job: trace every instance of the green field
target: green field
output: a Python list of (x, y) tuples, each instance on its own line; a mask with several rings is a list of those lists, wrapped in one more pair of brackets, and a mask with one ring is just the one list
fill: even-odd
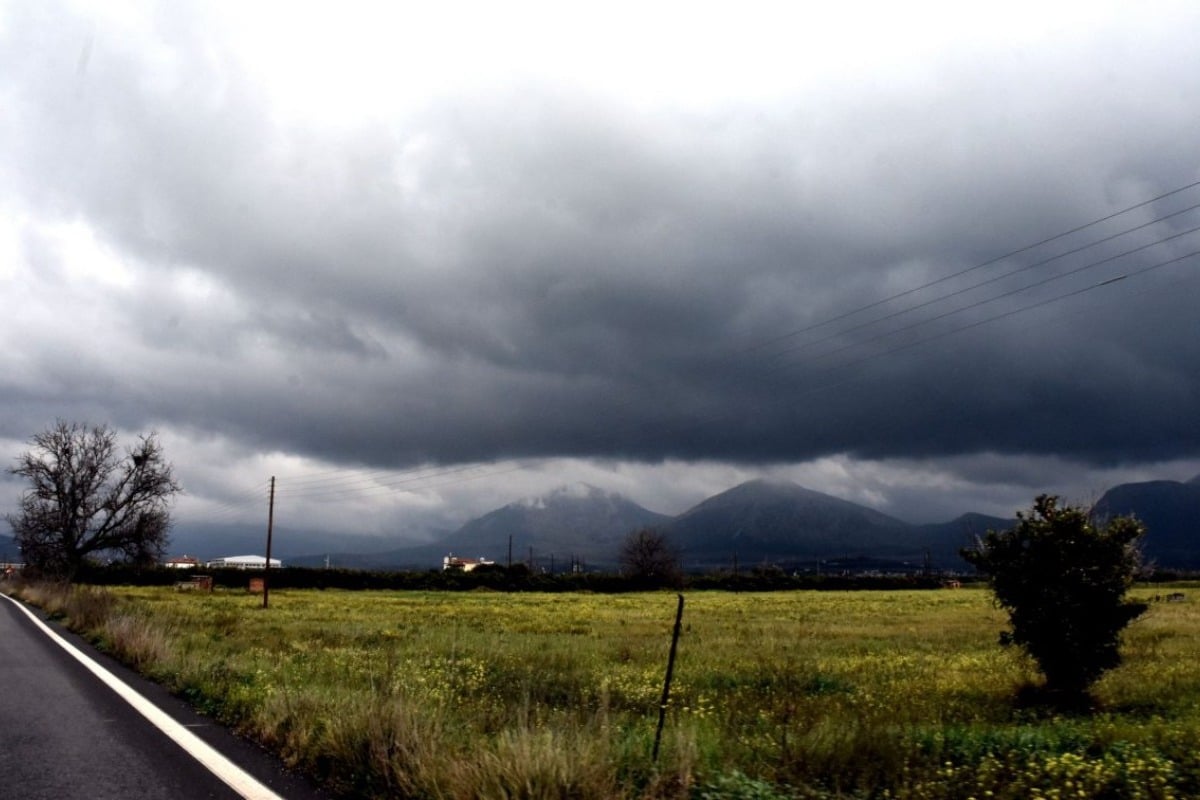
[[(346, 796), (602, 798), (616, 797), (1159, 798), (1200, 796), (1200, 590), (1177, 586), (1134, 589), (1133, 597), (1151, 600), (1151, 610), (1125, 632), (1124, 665), (1097, 684), (1098, 709), (1090, 715), (1064, 716), (1014, 701), (1018, 687), (1037, 678), (1030, 661), (996, 643), (1005, 621), (985, 590), (744, 593), (695, 592), (687, 596), (673, 691), (658, 765), (650, 758), (676, 601), (674, 594), (548, 594), (274, 591), (267, 611), (259, 598), (232, 591), (208, 595), (157, 588), (78, 589), (74, 598), (32, 598), (94, 630), (98, 641), (214, 716), (281, 753), (285, 760)], [(1168, 591), (1186, 591), (1185, 603), (1153, 602)]]

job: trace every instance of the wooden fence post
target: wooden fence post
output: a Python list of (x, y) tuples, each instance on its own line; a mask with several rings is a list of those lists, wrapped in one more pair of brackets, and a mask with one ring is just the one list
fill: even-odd
[(684, 596), (679, 593), (677, 610), (665, 678), (663, 691), (660, 703), (659, 714), (652, 755), (652, 761), (657, 764), (662, 733), (665, 721), (665, 717), (668, 706), (674, 666), (677, 650), (677, 644), (681, 634), (681, 623), (684, 605)]

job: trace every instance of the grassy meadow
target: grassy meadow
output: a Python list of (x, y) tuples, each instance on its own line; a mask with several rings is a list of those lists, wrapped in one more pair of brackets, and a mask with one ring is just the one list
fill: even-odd
[(1185, 587), (1138, 587), (1138, 598), (1185, 590), (1184, 603), (1157, 602), (1125, 633), (1124, 665), (1097, 684), (1097, 712), (1073, 717), (1018, 705), (1016, 688), (1037, 678), (1030, 661), (996, 643), (1005, 621), (985, 590), (744, 593), (693, 592), (687, 596), (671, 698), (658, 764), (650, 760), (676, 600), (672, 593), (576, 594), (272, 591), (270, 610), (261, 609), (261, 598), (230, 590), (203, 594), (160, 588), (77, 589), (69, 596), (31, 587), (29, 599), (69, 618), (101, 644), (217, 718), (269, 747), (343, 796), (442, 798), (1180, 798), (1200, 796), (1200, 591)]

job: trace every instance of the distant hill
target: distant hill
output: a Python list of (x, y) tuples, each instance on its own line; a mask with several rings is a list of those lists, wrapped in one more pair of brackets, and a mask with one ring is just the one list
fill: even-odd
[(689, 568), (728, 565), (735, 554), (741, 562), (803, 560), (874, 554), (878, 546), (888, 544), (907, 527), (903, 522), (862, 506), (785, 482), (753, 480), (711, 497), (677, 517), (665, 530), (684, 553), (685, 563)]
[[(541, 497), (515, 502), (478, 517), (433, 543), (376, 553), (331, 553), (332, 566), (368, 569), (401, 568), (436, 569), (447, 554), (506, 562), (510, 535), (514, 562), (525, 562), (532, 551), (537, 564), (548, 567), (552, 557), (562, 569), (575, 557), (591, 569), (615, 567), (621, 541), (629, 532), (645, 527), (660, 529), (679, 547), (687, 570), (705, 570), (730, 566), (735, 556), (746, 568), (765, 562), (788, 566), (826, 562), (923, 566), (927, 556), (934, 567), (956, 569), (966, 566), (957, 553), (989, 529), (1011, 527), (1015, 521), (969, 513), (947, 523), (912, 525), (863, 506), (787, 482), (754, 480), (712, 497), (674, 518), (652, 512), (621, 496), (585, 484), (563, 487)], [(322, 554), (291, 558), (292, 565), (322, 566), (325, 560)]]
[(537, 553), (557, 552), (561, 558), (572, 554), (590, 561), (610, 560), (624, 537), (637, 528), (658, 526), (670, 518), (648, 510), (616, 493), (610, 493), (584, 483), (560, 488), (542, 497), (516, 502), (471, 521), (445, 539), (443, 544), (461, 555), (470, 556), (477, 553), (498, 559), (507, 554), (508, 539), (511, 535), (515, 561), (523, 558), (531, 547)]
[(361, 558), (380, 566), (440, 566), (443, 557), (450, 554), (471, 558), (486, 558), (502, 564), (507, 562), (510, 536), (513, 562), (526, 562), (532, 554), (537, 564), (548, 565), (552, 558), (559, 568), (576, 559), (590, 567), (615, 566), (619, 544), (628, 533), (643, 527), (657, 527), (671, 518), (649, 510), (621, 496), (581, 482), (559, 488), (543, 496), (514, 502), (472, 520), (433, 544), (400, 549)]
[(957, 567), (962, 565), (957, 552), (963, 548), (973, 546), (975, 542), (990, 530), (1002, 531), (1013, 528), (1017, 522), (1015, 518), (1009, 519), (976, 513), (966, 513), (948, 522), (912, 526), (912, 541), (935, 554), (940, 553), (950, 557)]
[[(590, 568), (615, 567), (620, 543), (627, 533), (646, 526), (661, 529), (680, 547), (688, 571), (730, 567), (735, 557), (745, 568), (766, 562), (783, 566), (812, 566), (815, 562), (862, 563), (872, 559), (893, 564), (923, 565), (927, 557), (935, 568), (966, 569), (958, 553), (989, 530), (1011, 529), (1016, 520), (970, 513), (945, 523), (913, 525), (864, 506), (786, 482), (755, 479), (709, 498), (674, 518), (652, 512), (620, 495), (584, 484), (562, 487), (542, 496), (511, 503), (478, 517), (424, 545), (396, 547), (386, 539), (284, 530), (275, 541), (275, 553), (292, 565), (322, 566), (327, 556), (333, 567), (368, 569), (437, 569), (447, 554), (506, 562), (511, 536), (513, 562), (525, 562), (532, 555), (538, 566), (564, 568), (575, 558)], [(1163, 568), (1200, 569), (1200, 475), (1186, 482), (1158, 481), (1113, 487), (1095, 506), (1096, 514), (1135, 514), (1149, 526), (1145, 554)], [(177, 531), (171, 552), (185, 551), (204, 556), (261, 552), (264, 530), (196, 529)]]
[(1093, 506), (1092, 514), (1100, 518), (1132, 514), (1145, 524), (1147, 533), (1144, 543), (1144, 554), (1148, 561), (1167, 568), (1200, 569), (1200, 475), (1185, 483), (1166, 480), (1124, 484), (1109, 489)]
[(927, 552), (937, 566), (963, 566), (956, 552), (971, 541), (971, 535), (991, 527), (1009, 525), (1009, 521), (978, 515), (965, 515), (951, 522), (937, 525), (915, 526), (864, 506), (786, 482), (753, 480), (710, 498), (680, 515), (663, 529), (682, 550), (686, 569), (702, 569), (730, 565), (735, 555), (742, 565), (765, 561), (779, 564), (860, 557), (923, 562)]

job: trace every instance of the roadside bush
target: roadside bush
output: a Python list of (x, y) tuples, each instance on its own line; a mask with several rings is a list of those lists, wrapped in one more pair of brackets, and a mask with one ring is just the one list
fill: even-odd
[(1088, 689), (1104, 672), (1120, 665), (1120, 632), (1147, 609), (1146, 604), (1124, 600), (1140, 566), (1139, 543), (1145, 528), (1132, 517), (1117, 517), (1098, 527), (1081, 507), (1059, 506), (1056, 496), (1040, 495), (1030, 513), (1019, 513), (1016, 527), (1006, 531), (989, 531), (975, 548), (963, 551), (963, 557), (987, 577), (998, 604), (1008, 612), (1012, 630), (1002, 634), (1002, 641), (1021, 646), (1034, 658), (1045, 677), (1049, 700), (1073, 705), (1086, 702)]

